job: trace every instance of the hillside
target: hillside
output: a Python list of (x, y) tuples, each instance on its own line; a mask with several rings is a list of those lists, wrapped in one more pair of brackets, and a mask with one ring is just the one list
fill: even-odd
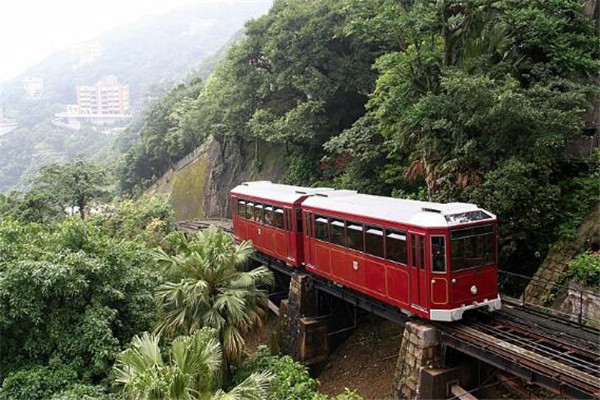
[(150, 17), (133, 25), (119, 28), (106, 32), (97, 39), (100, 51), (99, 57), (82, 64), (79, 52), (75, 49), (70, 49), (54, 54), (10, 81), (4, 83), (4, 95), (2, 101), (5, 110), (13, 108), (22, 101), (23, 93), (20, 81), (24, 78), (33, 76), (44, 79), (44, 96), (50, 103), (73, 103), (75, 99), (74, 85), (93, 84), (104, 76), (112, 74), (131, 87), (133, 103), (140, 105), (147, 90), (154, 86), (175, 82), (183, 78), (205, 58), (218, 51), (243, 25), (246, 20), (259, 16), (268, 10), (271, 1), (235, 4), (231, 3), (205, 3), (175, 10), (165, 15)]
[[(503, 0), (490, 8), (448, 3), (420, 3), (405, 8), (391, 0), (354, 1), (314, 0), (278, 0), (266, 15), (246, 24), (246, 36), (230, 49), (206, 83), (190, 83), (171, 92), (154, 108), (135, 142), (121, 162), (119, 174), (121, 190), (135, 194), (145, 190), (190, 152), (210, 142), (212, 147), (199, 172), (183, 182), (204, 182), (194, 190), (184, 183), (184, 207), (175, 207), (181, 217), (227, 215), (227, 191), (241, 180), (257, 177), (295, 184), (334, 186), (374, 194), (446, 202), (472, 202), (497, 214), (500, 220), (500, 263), (506, 269), (533, 274), (556, 239), (570, 234), (593, 204), (598, 202), (598, 161), (591, 147), (585, 159), (573, 159), (568, 150), (570, 142), (593, 136), (597, 127), (587, 123), (599, 93), (593, 78), (600, 70), (596, 26), (589, 9), (576, 0), (543, 1)], [(418, 32), (411, 27), (429, 20)]]
[[(187, 81), (195, 77), (206, 78), (221, 58), (232, 40), (239, 40), (244, 22), (265, 12), (272, 3), (268, 0), (260, 2), (230, 3), (205, 3), (176, 10), (166, 15), (149, 18), (138, 23), (109, 31), (95, 41), (100, 51), (99, 56), (82, 63), (81, 54), (72, 49), (57, 53), (10, 81), (3, 83), (0, 105), (5, 116), (17, 120), (19, 128), (0, 139), (0, 193), (25, 189), (28, 179), (43, 165), (56, 161), (65, 162), (78, 155), (113, 164), (122, 148), (129, 149), (128, 141), (136, 136), (148, 106), (159, 99), (178, 82)], [(75, 103), (75, 85), (92, 85), (106, 75), (114, 75), (123, 83), (130, 86), (132, 110), (137, 119), (122, 136), (108, 135), (91, 126), (79, 132), (68, 131), (49, 124), (53, 115), (63, 109), (65, 104)], [(26, 98), (21, 80), (27, 77), (43, 78), (44, 90), (42, 97), (37, 99)], [(119, 140), (119, 146), (115, 147), (115, 140)]]

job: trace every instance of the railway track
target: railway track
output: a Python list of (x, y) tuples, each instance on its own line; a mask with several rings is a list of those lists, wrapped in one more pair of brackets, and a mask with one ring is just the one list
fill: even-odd
[(596, 342), (587, 341), (535, 324), (523, 319), (517, 319), (500, 312), (492, 315), (480, 313), (474, 318), (450, 325), (436, 324), (442, 335), (442, 340), (452, 347), (468, 353), (474, 357), (521, 377), (530, 383), (541, 385), (559, 394), (577, 398), (600, 398), (600, 345)]
[[(585, 398), (600, 399), (600, 336), (596, 334), (589, 335), (587, 340), (577, 335), (566, 333), (574, 327), (565, 325), (565, 329), (557, 329), (557, 321), (553, 319), (553, 326), (538, 322), (540, 318), (528, 318), (525, 312), (521, 313), (519, 318), (505, 310), (494, 313), (478, 312), (459, 323), (431, 323), (439, 329), (441, 343), (519, 377), (530, 383), (538, 385), (562, 395), (580, 399)], [(340, 288), (323, 283), (320, 289), (353, 303), (362, 308), (399, 323), (401, 313), (390, 310), (383, 304), (377, 308), (378, 302), (344, 288)], [(227, 231), (231, 231), (231, 221), (224, 218), (198, 221), (186, 221), (178, 223), (179, 229), (190, 232), (205, 229), (211, 225), (216, 225)], [(256, 260), (288, 274), (293, 273), (292, 269), (266, 257), (257, 255)], [(589, 340), (590, 336), (597, 340)]]

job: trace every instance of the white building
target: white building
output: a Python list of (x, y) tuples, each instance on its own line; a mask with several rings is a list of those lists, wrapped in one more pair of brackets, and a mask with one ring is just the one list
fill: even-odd
[(129, 114), (130, 106), (130, 93), (129, 86), (120, 84), (115, 76), (111, 75), (103, 79), (92, 86), (77, 86), (76, 90), (77, 94), (77, 104), (79, 107), (80, 113), (87, 114), (112, 115), (125, 115)]
[(29, 77), (21, 80), (22, 85), (25, 92), (26, 97), (32, 99), (38, 99), (42, 97), (44, 88), (44, 83), (43, 79), (35, 77)]

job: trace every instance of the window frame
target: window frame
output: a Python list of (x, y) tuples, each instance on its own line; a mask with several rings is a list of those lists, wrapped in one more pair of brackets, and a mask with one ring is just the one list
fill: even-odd
[[(273, 206), (273, 225), (271, 225), (273, 228), (281, 230), (285, 230), (285, 211), (283, 207), (275, 206)], [(275, 225), (275, 221), (277, 220), (277, 215), (281, 215), (281, 226)]]
[[(341, 218), (329, 218), (329, 243), (340, 247), (347, 248), (346, 225), (346, 221)], [(341, 237), (343, 243), (334, 242), (333, 236), (334, 237), (333, 233), (334, 229), (333, 226), (340, 227), (342, 228), (342, 233)], [(338, 223), (342, 223), (341, 227)]]
[[(384, 228), (385, 255), (385, 259), (390, 262), (400, 265), (404, 266), (408, 266), (409, 258), (409, 245), (408, 243), (409, 235), (407, 231), (397, 229), (393, 228)], [(404, 235), (405, 239), (404, 242), (406, 243), (405, 248), (405, 262), (400, 261), (392, 259), (388, 257), (388, 248), (389, 250), (388, 241), (388, 235), (392, 234)], [(394, 239), (397, 240), (402, 240), (400, 239)]]
[[(449, 261), (450, 261), (449, 271), (453, 273), (463, 271), (470, 270), (476, 268), (487, 267), (497, 265), (498, 261), (498, 254), (497, 232), (496, 234), (497, 224), (484, 224), (482, 225), (478, 225), (455, 229), (451, 229), (449, 233), (450, 253)], [(467, 259), (467, 239), (475, 238), (488, 236), (491, 240), (491, 258), (490, 262), (459, 269), (454, 269), (454, 263), (452, 258), (452, 252), (454, 249), (453, 240), (460, 240), (463, 244), (463, 260)], [(492, 229), (488, 232), (476, 234), (465, 235), (456, 239), (452, 239), (452, 234), (456, 232), (471, 230), (475, 233), (475, 230), (489, 229), (490, 228)], [(485, 242), (482, 242), (483, 255), (485, 255)]]
[[(369, 224), (364, 224), (364, 249), (365, 249), (364, 253), (369, 256), (375, 257), (380, 259), (385, 260), (385, 228), (381, 226)], [(382, 255), (377, 255), (372, 253), (367, 250), (367, 235), (370, 229), (375, 229), (381, 231), (382, 249)]]
[[(314, 218), (315, 232), (314, 238), (317, 240), (322, 241), (320, 242), (330, 243), (329, 221), (329, 219), (327, 216), (319, 215), (315, 214)], [(326, 225), (327, 236), (327, 239), (323, 239), (317, 236), (317, 223)], [(321, 219), (325, 219), (325, 223), (318, 220)]]
[[(365, 250), (365, 223), (360, 223), (356, 221), (345, 220), (346, 226), (346, 248), (353, 251), (359, 252), (363, 254), (367, 254)], [(360, 249), (355, 248), (348, 245), (350, 235), (349, 234), (350, 231), (359, 231), (349, 227), (354, 225), (355, 226), (360, 226), (360, 233), (362, 248)]]
[[(431, 273), (436, 274), (445, 274), (449, 272), (448, 264), (447, 245), (447, 240), (446, 235), (440, 234), (431, 234), (430, 237), (430, 269)], [(433, 242), (434, 238), (442, 238), (444, 243), (443, 249), (444, 265), (444, 271), (438, 271), (434, 270), (434, 258), (435, 256), (433, 252), (434, 245)]]

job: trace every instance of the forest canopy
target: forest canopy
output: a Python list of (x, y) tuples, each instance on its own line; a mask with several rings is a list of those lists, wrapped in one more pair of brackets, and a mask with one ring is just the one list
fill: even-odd
[[(237, 163), (251, 153), (260, 169), (262, 155), (270, 145), (286, 149), (278, 161), (287, 166), (287, 182), (305, 185), (324, 184), (376, 194), (444, 201), (470, 201), (499, 215), (501, 222), (501, 252), (503, 265), (514, 266), (517, 261), (533, 268), (541, 261), (532, 256), (546, 251), (566, 222), (559, 210), (589, 208), (598, 198), (593, 179), (597, 159), (583, 163), (571, 159), (566, 149), (572, 140), (594, 134), (598, 95), (595, 79), (599, 71), (599, 43), (597, 27), (585, 4), (578, 0), (471, 0), (467, 1), (357, 0), (276, 0), (269, 13), (246, 24), (246, 37), (232, 47), (208, 80), (175, 89), (151, 114), (135, 147), (125, 156), (120, 173), (122, 191), (137, 191), (164, 173), (171, 164), (199, 145), (211, 140), (218, 144), (221, 162)], [(583, 199), (582, 190), (592, 195), (583, 204), (571, 205), (572, 199)], [(581, 211), (574, 218), (584, 218)]]

